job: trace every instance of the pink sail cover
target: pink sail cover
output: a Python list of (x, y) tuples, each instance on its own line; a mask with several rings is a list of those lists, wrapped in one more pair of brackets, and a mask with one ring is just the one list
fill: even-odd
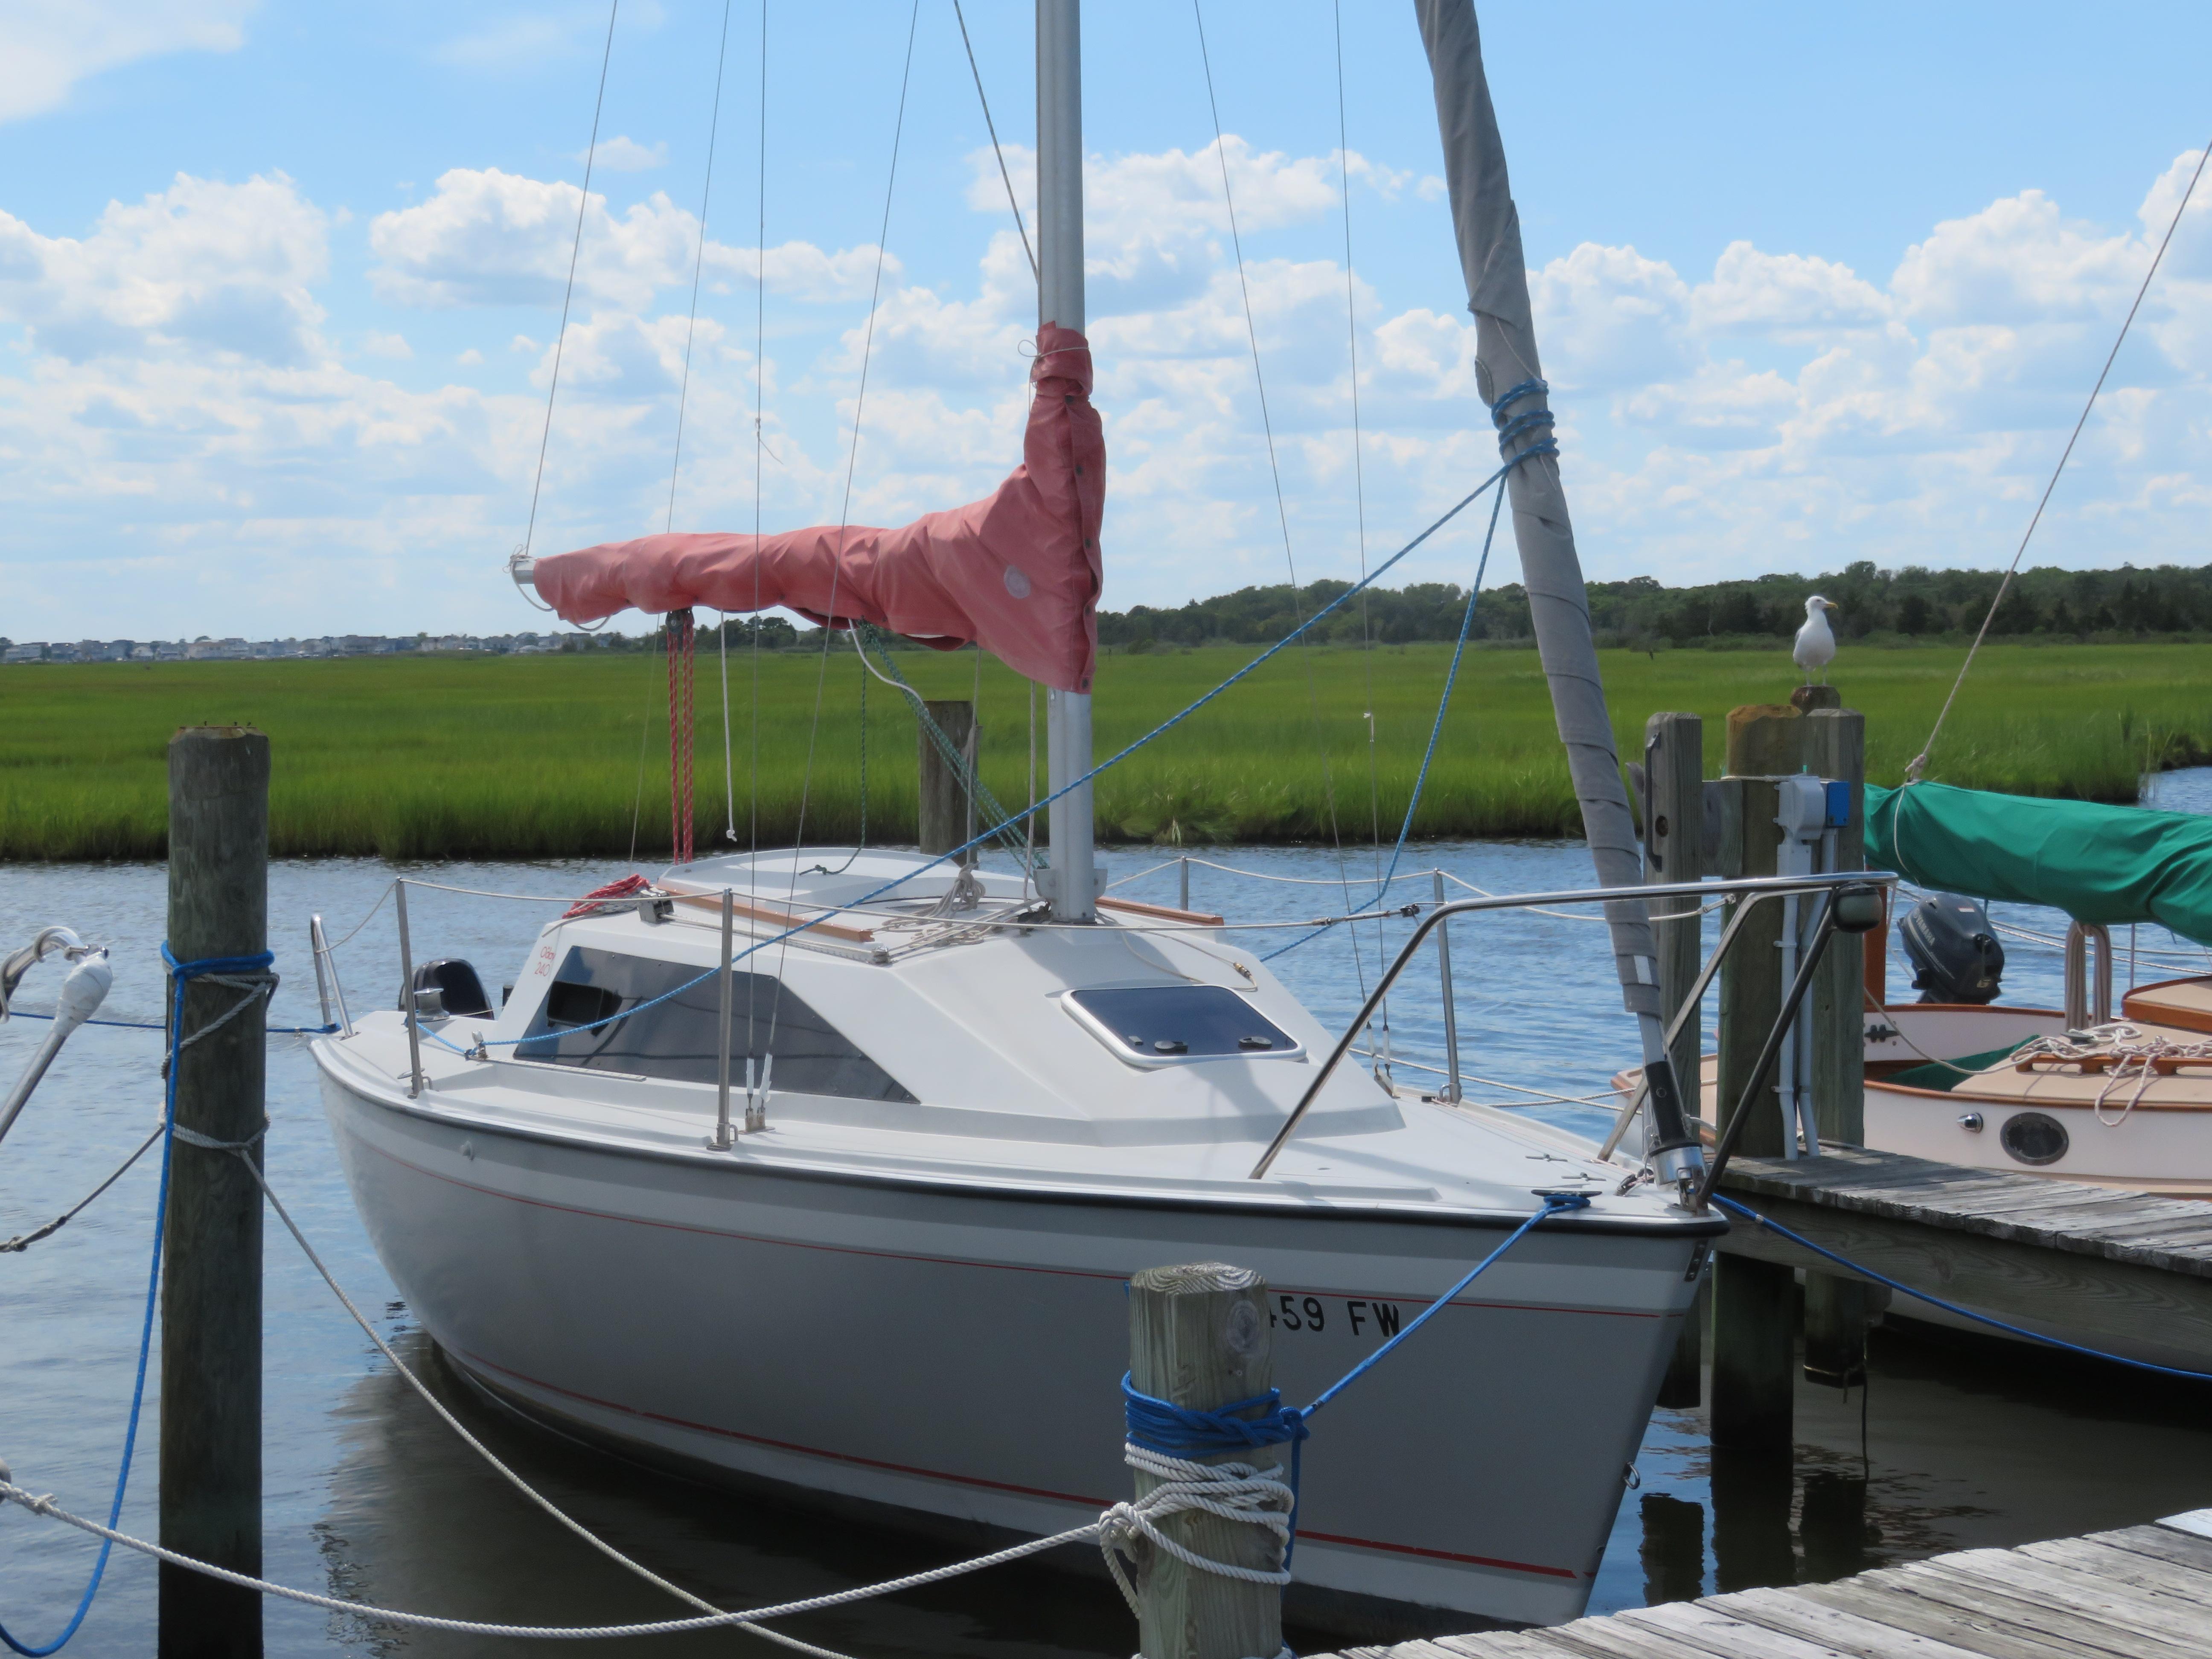
[(1095, 668), (1105, 459), (1101, 422), (1090, 400), (1093, 368), (1085, 336), (1050, 323), (1039, 329), (1023, 462), (989, 497), (894, 528), (819, 526), (759, 537), (738, 533), (665, 533), (548, 556), (534, 565), (537, 592), (571, 624), (590, 623), (629, 607), (656, 614), (698, 605), (738, 613), (784, 605), (817, 623), (843, 628), (862, 620), (946, 650), (975, 641), (1024, 676), (1066, 691), (1089, 692)]

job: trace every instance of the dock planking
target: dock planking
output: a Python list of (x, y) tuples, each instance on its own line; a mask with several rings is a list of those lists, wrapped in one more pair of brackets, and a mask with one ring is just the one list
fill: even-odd
[[(1818, 1158), (1735, 1160), (1723, 1178), (1723, 1190), (1790, 1230), (1904, 1285), (2068, 1340), (2189, 1369), (2212, 1370), (2212, 1204), (1995, 1170), (1974, 1170), (1856, 1147), (1831, 1147)], [(1843, 1270), (1771, 1232), (1739, 1218), (1719, 1247), (1723, 1252), (1838, 1274)], [(1894, 1310), (1911, 1316), (1915, 1305), (1901, 1299)]]
[(1759, 1589), (1629, 1610), (1547, 1629), (1442, 1637), (1384, 1646), (1347, 1649), (1324, 1659), (2212, 1659), (2212, 1510), (2197, 1510), (2148, 1525), (2007, 1549), (1978, 1548), (1858, 1575), (1830, 1584)]

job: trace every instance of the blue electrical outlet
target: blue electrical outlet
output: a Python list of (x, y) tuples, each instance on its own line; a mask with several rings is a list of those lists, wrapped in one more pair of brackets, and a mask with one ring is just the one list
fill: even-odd
[(1846, 781), (1834, 780), (1825, 781), (1826, 811), (1826, 824), (1827, 828), (1838, 830), (1848, 827), (1851, 821), (1851, 787)]

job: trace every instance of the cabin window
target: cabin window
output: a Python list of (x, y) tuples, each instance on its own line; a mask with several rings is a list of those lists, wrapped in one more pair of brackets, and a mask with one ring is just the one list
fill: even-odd
[(1067, 1001), (1083, 1023), (1133, 1061), (1156, 1065), (1224, 1057), (1293, 1057), (1303, 1052), (1295, 1039), (1260, 1013), (1243, 995), (1220, 986), (1177, 985), (1078, 990), (1067, 993)]
[[(708, 1085), (719, 1080), (720, 985), (714, 976), (689, 986), (701, 970), (690, 965), (580, 947), (569, 950), (516, 1052), (517, 1058)], [(732, 1086), (742, 1087), (747, 1055), (759, 1062), (774, 1054), (773, 1085), (775, 1091), (910, 1103), (917, 1099), (794, 993), (769, 975), (733, 973), (731, 1048)]]

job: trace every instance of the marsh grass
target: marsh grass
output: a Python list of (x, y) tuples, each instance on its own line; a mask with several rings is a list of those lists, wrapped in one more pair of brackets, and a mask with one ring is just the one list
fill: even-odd
[[(651, 657), (562, 656), (9, 667), (0, 678), (0, 860), (155, 859), (166, 844), (165, 744), (181, 724), (248, 722), (272, 738), (271, 851), (287, 856), (520, 857), (665, 854), (670, 828), (665, 669)], [(1167, 843), (1394, 836), (1419, 767), (1449, 647), (1291, 650), (1099, 781), (1095, 801), (1101, 836)], [(2141, 772), (2212, 757), (2212, 652), (2197, 644), (1987, 647), (1938, 746), (1929, 775), (1974, 787), (2132, 801)], [(812, 653), (764, 653), (756, 665), (741, 653), (729, 665), (737, 842), (810, 840), (848, 842), (861, 829), (860, 668), (848, 649), (823, 662)], [(1573, 835), (1579, 825), (1537, 658), (1524, 649), (1469, 653), (1413, 830), (1418, 836)], [(1705, 715), (1709, 773), (1721, 769), (1722, 714), (1739, 703), (1784, 701), (1798, 677), (1784, 652), (1601, 653), (1623, 756), (1635, 755), (1647, 713), (1676, 708)], [(1869, 776), (1893, 783), (1922, 743), (1960, 658), (1956, 649), (1846, 652), (1838, 678), (1847, 701), (1868, 715)], [(1095, 718), (1101, 757), (1139, 736), (1249, 659), (1245, 647), (1108, 656), (1099, 665)], [(874, 683), (867, 690), (867, 830), (872, 841), (910, 841), (915, 833), (916, 731), (904, 701)], [(1024, 684), (988, 659), (981, 676), (985, 782), (1010, 806), (1027, 800), (1028, 701)], [(701, 849), (722, 842), (726, 825), (718, 666), (699, 663), (696, 835)], [(975, 658), (908, 653), (900, 665), (927, 696), (966, 696)]]

